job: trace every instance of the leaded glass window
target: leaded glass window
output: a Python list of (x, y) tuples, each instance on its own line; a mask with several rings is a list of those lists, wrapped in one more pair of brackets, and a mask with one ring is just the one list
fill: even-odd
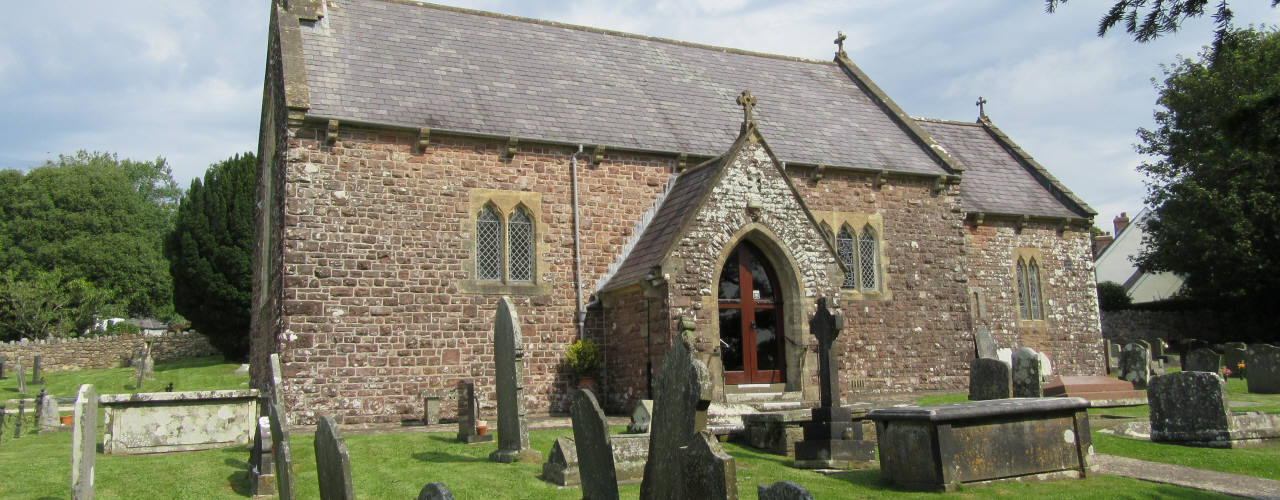
[(875, 290), (877, 287), (878, 277), (876, 261), (878, 253), (876, 240), (869, 228), (865, 228), (861, 233), (859, 240), (859, 254), (861, 282), (861, 286), (863, 290)]
[(476, 258), (477, 277), (481, 280), (502, 280), (502, 222), (496, 210), (490, 205), (486, 205), (481, 211), (477, 218), (476, 226), (476, 243), (477, 247)]
[(842, 227), (836, 238), (838, 254), (840, 258), (848, 269), (842, 288), (852, 289), (857, 288), (857, 267), (855, 266), (854, 241), (847, 227)]
[(1038, 264), (1034, 258), (1028, 263), (1027, 278), (1027, 286), (1030, 298), (1029, 303), (1030, 315), (1026, 318), (1037, 320), (1042, 319), (1041, 295)]
[(1024, 319), (1031, 319), (1029, 294), (1028, 289), (1027, 268), (1026, 261), (1020, 257), (1017, 262), (1015, 271), (1016, 275), (1018, 299), (1020, 311), (1020, 316)]
[(533, 264), (534, 248), (533, 225), (523, 208), (517, 208), (508, 221), (509, 274), (510, 280), (515, 281), (531, 281), (533, 277)]

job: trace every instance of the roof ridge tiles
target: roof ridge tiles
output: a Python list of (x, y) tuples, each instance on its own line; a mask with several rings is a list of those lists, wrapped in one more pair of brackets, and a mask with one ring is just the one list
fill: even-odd
[(837, 66), (836, 62), (760, 52), (693, 42), (607, 29), (513, 15), (411, 0), (375, 0), (381, 2), (390, 3), (441, 10), (465, 14), (575, 30), (584, 32), (629, 38), (727, 53), (831, 66)]

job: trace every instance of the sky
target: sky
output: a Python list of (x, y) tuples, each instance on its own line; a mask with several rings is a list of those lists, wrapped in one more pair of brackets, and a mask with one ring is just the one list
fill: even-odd
[[(740, 49), (830, 61), (837, 32), (845, 33), (847, 54), (904, 110), (914, 116), (969, 121), (977, 119), (976, 99), (983, 96), (991, 120), (1098, 212), (1096, 226), (1110, 231), (1115, 215), (1140, 211), (1146, 191), (1143, 176), (1134, 168), (1145, 160), (1133, 150), (1138, 127), (1152, 128), (1157, 93), (1152, 79), (1162, 79), (1162, 66), (1199, 53), (1212, 37), (1211, 19), (1189, 21), (1179, 33), (1141, 45), (1119, 31), (1097, 38), (1097, 21), (1112, 1), (1070, 2), (1050, 16), (1038, 0), (833, 1), (829, 0), (443, 0), (450, 5)], [(114, 152), (137, 161), (165, 157), (183, 187), (212, 164), (241, 152), (256, 151), (270, 3), (265, 0), (173, 1), (61, 1), (8, 3), (0, 23), (0, 168), (28, 168), (79, 150)], [(1280, 24), (1280, 9), (1268, 8), (1270, 2), (1235, 0), (1236, 24)]]

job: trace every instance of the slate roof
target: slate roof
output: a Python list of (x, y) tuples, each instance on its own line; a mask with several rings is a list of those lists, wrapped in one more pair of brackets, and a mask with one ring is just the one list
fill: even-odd
[(950, 173), (837, 64), (757, 54), (449, 8), (381, 0), (346, 0), (331, 2), (322, 21), (302, 24), (301, 37), (312, 117), (459, 131), (715, 157), (736, 139), (743, 114), (734, 99), (744, 89), (759, 98), (754, 117), (781, 161), (938, 175)]
[(917, 123), (936, 141), (944, 146), (950, 154), (959, 159), (965, 169), (960, 186), (963, 209), (967, 212), (982, 212), (994, 214), (1013, 214), (1048, 217), (1088, 218), (1094, 216), (1094, 211), (1082, 202), (1075, 201), (1068, 190), (1049, 187), (1058, 182), (1046, 173), (1037, 172), (1038, 165), (1034, 165), (1010, 152), (988, 126), (981, 123), (970, 123), (923, 119), (917, 119)]

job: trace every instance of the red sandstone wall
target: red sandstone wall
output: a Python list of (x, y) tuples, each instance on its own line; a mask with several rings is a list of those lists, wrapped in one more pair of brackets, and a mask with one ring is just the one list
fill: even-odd
[[(466, 294), (458, 284), (473, 277), (467, 261), (473, 251), (469, 193), (474, 188), (541, 193), (540, 240), (546, 267), (538, 269), (536, 279), (549, 285), (547, 294), (512, 296), (523, 325), (526, 405), (534, 411), (563, 407), (572, 376), (562, 369), (563, 348), (575, 339), (572, 221), (568, 148), (524, 145), (512, 159), (500, 155), (506, 144), (466, 139), (433, 137), (425, 154), (414, 153), (415, 135), (343, 127), (335, 145), (325, 145), (323, 129), (303, 128), (291, 136), (285, 174), (283, 319), (280, 329), (286, 405), (298, 423), (311, 423), (319, 413), (334, 414), (341, 423), (387, 422), (416, 417), (421, 413), (420, 390), (451, 390), (460, 378), (474, 378), (483, 409), (493, 411), (492, 320), (499, 294)], [(580, 164), (580, 188), (584, 294), (588, 296), (633, 229), (633, 224), (661, 191), (672, 166), (669, 159), (636, 155), (610, 155), (599, 165)]]
[[(1046, 353), (1053, 364), (1055, 374), (1074, 375), (1102, 375), (1105, 371), (1090, 238), (1088, 231), (1074, 228), (1061, 233), (1057, 225), (1033, 221), (1019, 231), (1015, 220), (987, 218), (981, 226), (966, 224), (965, 245), (969, 255), (970, 286), (980, 291), (982, 306), (973, 320), (990, 328), (998, 347), (1016, 348), (1025, 346)], [(1038, 248), (1045, 259), (1040, 264), (1043, 277), (1042, 285), (1046, 320), (1040, 324), (1019, 324), (1016, 286), (1014, 279), (1014, 252), (1016, 248)]]
[(951, 186), (935, 193), (933, 179), (891, 176), (877, 188), (875, 175), (827, 169), (820, 181), (815, 181), (812, 169), (789, 169), (811, 210), (879, 214), (883, 219), (882, 249), (888, 264), (884, 272), (889, 298), (851, 300), (846, 296), (840, 305), (846, 317), (846, 327), (839, 340), (841, 385), (847, 399), (853, 393), (922, 390), (959, 389), (967, 386), (968, 363), (972, 359), (973, 343), (967, 324), (962, 218), (957, 187)]

